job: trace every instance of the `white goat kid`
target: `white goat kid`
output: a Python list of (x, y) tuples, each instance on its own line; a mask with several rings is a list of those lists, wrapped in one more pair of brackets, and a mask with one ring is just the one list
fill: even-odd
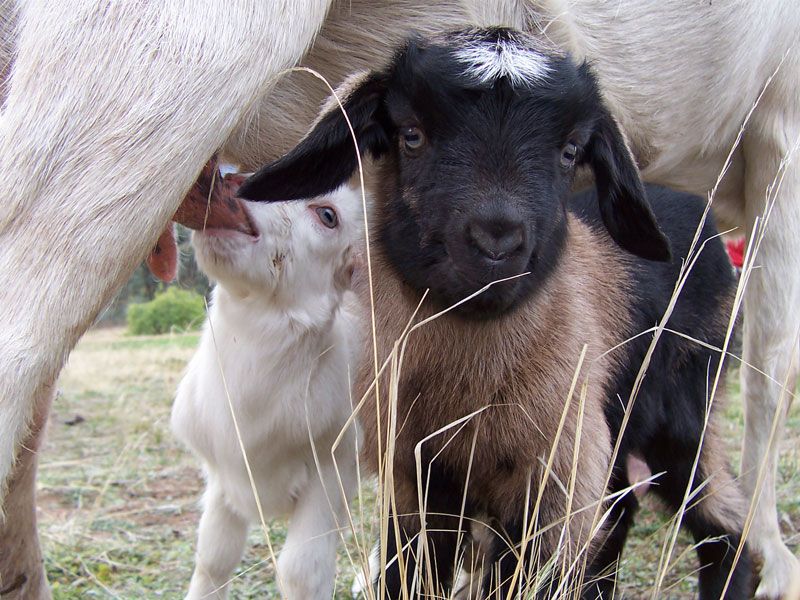
[[(800, 223), (800, 169), (787, 160), (800, 137), (800, 6), (797, 2), (738, 2), (654, 3), (650, 0), (590, 1), (552, 0), (299, 0), (292, 2), (241, 0), (171, 0), (144, 2), (26, 0), (21, 6), (15, 53), (0, 52), (0, 60), (14, 59), (0, 126), (0, 370), (0, 482), (15, 481), (20, 450), (36, 407), (49, 408), (51, 387), (72, 347), (154, 243), (204, 163), (222, 146), (225, 159), (251, 170), (280, 156), (303, 135), (327, 89), (307, 75), (294, 75), (273, 86), (278, 73), (303, 59), (337, 86), (347, 74), (383, 63), (390, 48), (414, 29), (425, 32), (465, 25), (508, 25), (546, 36), (576, 57), (592, 61), (608, 104), (630, 141), (646, 180), (705, 195), (714, 185), (748, 111), (769, 81), (715, 197), (715, 211), (722, 229), (734, 223), (749, 233), (765, 205), (765, 192), (779, 173), (775, 205), (745, 299), (744, 359), (764, 371), (742, 369), (747, 420), (742, 473), (747, 493), (754, 494), (761, 464), (766, 475), (749, 541), (765, 558), (758, 597), (800, 596), (798, 563), (780, 539), (775, 500), (775, 467), (786, 404), (782, 381), (794, 381), (800, 298), (800, 249), (795, 242)], [(26, 597), (48, 597), (32, 585), (42, 580), (37, 551), (0, 555), (0, 576), (6, 581), (27, 579)], [(14, 486), (7, 507), (23, 505), (30, 490)], [(13, 2), (0, 3), (0, 18), (13, 17)], [(770, 442), (773, 414), (779, 417), (778, 438)], [(29, 519), (15, 512), (8, 523)]]
[[(193, 234), (198, 264), (217, 283), (201, 342), (178, 389), (172, 415), (172, 430), (203, 460), (207, 481), (198, 536), (197, 561), (187, 598), (224, 597), (230, 576), (241, 557), (249, 524), (258, 521), (260, 511), (265, 517), (290, 516), (289, 532), (278, 562), (278, 583), (285, 598), (303, 600), (332, 598), (339, 527), (347, 522), (347, 502), (356, 484), (355, 426), (344, 427), (351, 414), (349, 374), (355, 367), (358, 343), (358, 317), (354, 295), (348, 291), (361, 230), (360, 197), (346, 188), (295, 206), (248, 206), (259, 238), (214, 229)], [(333, 445), (344, 428), (345, 433), (332, 458)], [(251, 488), (244, 453), (256, 487)]]

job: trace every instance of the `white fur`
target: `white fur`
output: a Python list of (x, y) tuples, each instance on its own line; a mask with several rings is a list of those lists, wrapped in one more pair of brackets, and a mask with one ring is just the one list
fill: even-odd
[[(240, 234), (195, 233), (193, 239), (198, 263), (217, 283), (202, 340), (178, 389), (172, 415), (172, 430), (203, 460), (207, 481), (198, 536), (197, 562), (187, 598), (224, 597), (230, 575), (242, 556), (248, 525), (260, 519), (231, 412), (235, 418), (265, 518), (290, 516), (288, 535), (278, 561), (278, 579), (284, 597), (299, 600), (323, 600), (332, 598), (338, 529), (347, 523), (347, 502), (356, 484), (355, 429), (350, 425), (336, 454), (344, 498), (330, 450), (351, 414), (349, 372), (356, 367), (359, 316), (353, 294), (345, 290), (355, 258), (354, 247), (361, 235), (360, 197), (347, 188), (309, 202), (248, 206), (261, 238), (255, 241)], [(319, 205), (335, 206), (340, 220), (336, 229), (326, 229), (313, 210)]]
[[(21, 3), (14, 68), (0, 124), (0, 187), (3, 199), (0, 209), (0, 482), (6, 482), (32, 413), (34, 399), (55, 380), (71, 348), (149, 250), (206, 161), (230, 134), (246, 107), (254, 103), (278, 71), (295, 63), (310, 45), (331, 0), (308, 0), (296, 3), (196, 0), (173, 0), (162, 2), (68, 2), (32, 0)], [(231, 64), (247, 75), (231, 78)]]
[(549, 60), (545, 55), (527, 51), (513, 43), (498, 41), (494, 48), (490, 48), (485, 44), (477, 43), (460, 48), (454, 52), (454, 56), (466, 65), (466, 72), (484, 83), (491, 83), (504, 76), (514, 85), (539, 82), (545, 79), (550, 71)]
[[(754, 115), (715, 198), (715, 211), (724, 226), (737, 225), (749, 231), (764, 205), (765, 191), (783, 158), (800, 137), (800, 5), (796, 2), (704, 2), (680, 4), (636, 0), (572, 2), (568, 0), (336, 0), (281, 2), (242, 0), (164, 0), (157, 2), (22, 0), (16, 58), (0, 129), (0, 481), (7, 481), (36, 399), (55, 379), (72, 347), (147, 252), (205, 161), (222, 145), (228, 160), (253, 169), (296, 145), (328, 90), (304, 73), (285, 78), (267, 95), (277, 73), (300, 60), (314, 41), (303, 62), (321, 71), (335, 86), (351, 71), (373, 68), (411, 28), (426, 32), (452, 26), (506, 24), (525, 29), (594, 64), (608, 103), (627, 134), (647, 180), (705, 194), (714, 184), (748, 110), (786, 53), (787, 57)], [(795, 240), (800, 222), (800, 171), (795, 160), (787, 169), (745, 302), (745, 358), (779, 382), (794, 374), (789, 360), (800, 324), (800, 252)], [(780, 439), (766, 443), (781, 387), (754, 370), (742, 369), (747, 421), (743, 466), (745, 485), (753, 492), (756, 468), (766, 459), (766, 479), (750, 541), (765, 557), (759, 596), (774, 597), (800, 583), (798, 563), (781, 541), (775, 510), (774, 473)], [(0, 12), (12, 14), (11, 3), (2, 3)]]

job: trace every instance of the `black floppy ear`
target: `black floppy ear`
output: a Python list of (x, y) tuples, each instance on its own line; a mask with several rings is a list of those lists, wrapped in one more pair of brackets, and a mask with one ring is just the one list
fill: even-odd
[[(358, 163), (350, 129), (338, 103), (331, 97), (328, 102), (327, 109), (318, 119), (304, 139), (291, 151), (276, 161), (263, 167), (243, 183), (238, 192), (240, 198), (258, 201), (275, 201), (307, 198), (327, 193), (337, 188), (350, 178), (357, 168)], [(375, 72), (351, 77), (337, 91), (355, 133), (361, 155), (368, 152), (375, 158), (382, 154), (389, 148), (389, 134), (386, 129), (387, 118), (382, 104), (386, 91), (386, 77), (384, 73)]]
[(604, 106), (599, 105), (600, 114), (586, 149), (584, 161), (589, 163), (595, 175), (600, 212), (604, 223), (612, 238), (624, 249), (645, 259), (668, 262), (671, 258), (669, 241), (659, 227), (650, 206), (637, 168), (618, 125)]

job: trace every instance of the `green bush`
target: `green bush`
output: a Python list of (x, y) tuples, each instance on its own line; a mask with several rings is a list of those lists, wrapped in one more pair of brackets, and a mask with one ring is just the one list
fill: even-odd
[(128, 305), (127, 318), (128, 332), (133, 335), (161, 334), (176, 331), (184, 331), (199, 328), (205, 317), (205, 306), (203, 297), (196, 293), (170, 286), (165, 292), (156, 295), (154, 299), (148, 302)]

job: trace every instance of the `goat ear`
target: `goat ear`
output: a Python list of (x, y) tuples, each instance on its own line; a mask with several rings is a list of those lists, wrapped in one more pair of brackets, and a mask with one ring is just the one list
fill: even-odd
[[(238, 197), (258, 201), (271, 201), (292, 200), (313, 197), (335, 190), (349, 179), (356, 170), (358, 163), (350, 129), (338, 102), (331, 96), (324, 111), (303, 140), (286, 155), (256, 172), (239, 188)], [(384, 73), (368, 73), (349, 78), (337, 92), (355, 133), (359, 150), (363, 154), (367, 152), (376, 158), (386, 152), (389, 146), (389, 135), (384, 125), (387, 121), (382, 107), (386, 89), (386, 79)]]
[(618, 125), (605, 108), (601, 106), (601, 115), (596, 124), (587, 146), (586, 159), (594, 172), (601, 216), (610, 235), (622, 248), (645, 259), (668, 262), (671, 258), (669, 241), (659, 227), (650, 206), (637, 168)]

